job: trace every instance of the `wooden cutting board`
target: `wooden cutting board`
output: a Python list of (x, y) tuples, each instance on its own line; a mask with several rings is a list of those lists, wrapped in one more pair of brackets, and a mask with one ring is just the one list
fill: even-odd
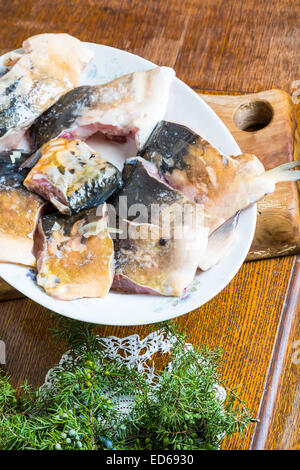
[[(297, 126), (295, 107), (290, 96), (286, 92), (279, 90), (270, 90), (254, 94), (233, 96), (204, 94), (200, 95), (220, 117), (233, 135), (243, 152), (256, 154), (262, 161), (266, 169), (300, 158), (300, 141)], [(280, 183), (273, 194), (267, 196), (258, 203), (258, 215), (255, 236), (247, 258), (249, 260), (294, 254), (300, 252), (300, 212), (299, 195), (297, 183)], [(14, 299), (23, 296), (0, 278), (0, 300)]]
[[(207, 102), (223, 121), (230, 131), (243, 152), (257, 154), (267, 170), (284, 163), (300, 159), (300, 141), (296, 117), (296, 109), (289, 94), (280, 90), (270, 90), (252, 94), (235, 96), (202, 94), (201, 97)], [(258, 213), (256, 230), (253, 242), (248, 255), (247, 260), (266, 258), (300, 253), (300, 213), (299, 194), (297, 182), (279, 183), (274, 193), (266, 196), (258, 204)]]

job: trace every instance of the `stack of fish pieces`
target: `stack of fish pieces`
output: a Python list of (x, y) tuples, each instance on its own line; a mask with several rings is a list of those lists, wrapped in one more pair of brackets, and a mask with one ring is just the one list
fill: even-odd
[[(225, 156), (193, 131), (179, 124), (163, 121), (174, 71), (167, 67), (156, 67), (150, 70), (128, 74), (104, 85), (78, 86), (80, 74), (92, 57), (90, 49), (76, 39), (64, 34), (43, 34), (24, 41), (22, 53), (11, 53), (6, 60), (7, 72), (0, 79), (0, 98), (2, 106), (0, 116), (0, 204), (3, 216), (0, 222), (0, 260), (33, 266), (37, 263), (37, 282), (49, 294), (59, 299), (68, 300), (81, 297), (104, 297), (111, 288), (128, 292), (179, 296), (193, 279), (197, 269), (207, 269), (220, 260), (231, 246), (238, 212), (274, 190), (276, 182), (299, 179), (300, 171), (292, 171), (300, 162), (293, 162), (266, 172), (256, 156), (245, 154), (234, 157)], [(109, 139), (120, 141), (133, 137), (138, 150), (138, 156), (126, 162), (122, 173), (84, 142), (90, 136), (99, 131)], [(108, 197), (112, 201), (119, 227), (114, 226), (109, 222)], [(49, 207), (57, 213), (40, 216)], [(151, 219), (153, 206), (156, 206), (155, 221)], [(138, 205), (143, 212), (138, 216), (134, 211)], [(52, 204), (46, 209), (45, 199)]]
[(0, 230), (0, 261), (23, 264), (30, 266), (35, 266), (36, 261), (33, 255), (33, 234), (40, 216), (45, 208), (45, 201), (38, 196), (26, 190), (22, 183), (29, 170), (18, 170), (28, 157), (25, 151), (31, 154), (31, 148), (28, 130), (36, 119), (47, 109), (64, 94), (78, 85), (80, 74), (93, 57), (91, 51), (77, 39), (65, 34), (42, 34), (27, 39), (23, 44), (23, 50), (19, 52), (13, 52), (7, 55), (3, 64), (6, 68), (5, 72), (0, 79), (0, 148), (1, 154), (0, 173), (0, 209), (1, 213)]
[[(33, 37), (23, 43), (23, 52), (10, 54), (6, 60), (7, 71), (1, 78), (0, 86), (3, 90), (3, 107), (0, 145), (2, 149), (27, 149), (30, 153), (34, 152), (30, 158), (22, 157), (10, 172), (10, 176), (5, 175), (5, 198), (1, 193), (0, 197), (5, 214), (9, 209), (16, 210), (25, 220), (26, 204), (29, 209), (31, 225), (22, 231), (18, 249), (9, 253), (1, 260), (34, 266), (37, 259), (38, 282), (50, 294), (62, 299), (68, 299), (85, 296), (105, 296), (111, 286), (113, 275), (113, 247), (107, 227), (106, 210), (95, 209), (121, 186), (121, 174), (117, 168), (103, 159), (82, 140), (99, 131), (110, 139), (123, 140), (129, 137), (134, 138), (138, 148), (143, 145), (155, 125), (165, 114), (170, 84), (175, 71), (166, 67), (157, 67), (149, 71), (132, 73), (104, 85), (77, 87), (80, 74), (92, 57), (91, 51), (78, 40), (67, 35), (46, 34)], [(83, 274), (83, 268), (96, 258), (99, 275), (94, 277), (95, 281), (88, 286), (88, 280)], [(22, 192), (24, 205), (19, 200), (12, 205), (5, 200), (17, 183), (21, 187), (13, 191)], [(44, 199), (48, 200), (59, 212), (46, 215), (39, 221), (39, 205), (45, 210)], [(32, 198), (38, 206), (35, 211), (28, 205)], [(3, 223), (3, 231), (8, 239), (8, 227)], [(103, 252), (99, 252), (99, 239), (102, 239)], [(22, 153), (13, 151), (10, 158)]]

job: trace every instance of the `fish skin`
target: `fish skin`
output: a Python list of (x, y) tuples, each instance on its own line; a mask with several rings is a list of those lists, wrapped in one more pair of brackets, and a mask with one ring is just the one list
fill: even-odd
[(97, 225), (100, 220), (106, 220), (106, 215), (103, 210), (99, 215), (96, 209), (91, 209), (70, 217), (65, 217), (59, 214), (47, 215), (40, 220), (35, 236), (35, 254), (37, 258), (37, 283), (45, 290), (48, 295), (60, 300), (71, 300), (84, 297), (105, 297), (111, 286), (114, 274), (114, 255), (113, 242), (104, 222), (104, 230), (85, 236), (82, 231), (87, 224)]
[(22, 187), (25, 178), (29, 171), (29, 169), (21, 169), (20, 166), (29, 158), (29, 154), (21, 152), (18, 150), (12, 150), (10, 151), (6, 151), (0, 152), (0, 187), (11, 187), (9, 188), (18, 187)]
[[(188, 168), (188, 164), (185, 162), (184, 158), (188, 151), (188, 147), (191, 145), (195, 145), (199, 137), (195, 132), (185, 126), (175, 123), (166, 121), (162, 121), (157, 124), (149, 138), (139, 153), (140, 156), (148, 160), (157, 162), (159, 157), (161, 157), (159, 171), (162, 175), (172, 173), (175, 169), (182, 170)], [(150, 157), (153, 152), (156, 155), (151, 158)]]
[(155, 128), (139, 155), (155, 164), (161, 176), (167, 181), (169, 185), (181, 192), (188, 198), (197, 203), (203, 204), (205, 213), (211, 219), (210, 234), (228, 219), (240, 210), (255, 202), (252, 197), (252, 186), (253, 180), (264, 172), (263, 166), (255, 155), (243, 154), (236, 157), (227, 157), (222, 154), (210, 144), (195, 133), (186, 127), (172, 122), (162, 121)]
[[(133, 158), (126, 161), (123, 170), (123, 187), (112, 201), (119, 217), (118, 223), (119, 232), (114, 239), (115, 247), (116, 270), (113, 285), (114, 290), (141, 294), (156, 295), (180, 296), (193, 279), (199, 262), (207, 245), (208, 230), (205, 226), (202, 208), (186, 198), (167, 184), (160, 180), (154, 165), (140, 158)], [(130, 213), (130, 209), (136, 205), (141, 212), (138, 217)], [(155, 213), (150, 211), (156, 205)], [(142, 208), (147, 209), (144, 214)]]
[(8, 71), (0, 77), (0, 150), (8, 150), (12, 148), (29, 148), (29, 144), (25, 137), (26, 132), (35, 119), (56, 101), (60, 96), (73, 88), (78, 84), (80, 73), (91, 59), (93, 55), (88, 47), (75, 38), (66, 34), (42, 34), (32, 37), (23, 42), (23, 53), (17, 54), (13, 52), (7, 56), (4, 65), (8, 65)]
[(103, 85), (87, 86), (79, 87), (66, 94), (55, 104), (36, 120), (30, 131), (30, 137), (34, 151), (50, 139), (58, 137), (79, 138), (84, 139), (99, 131), (110, 138), (116, 139), (130, 137), (134, 137), (138, 148), (142, 146), (158, 121), (163, 118), (166, 109), (171, 80), (175, 74), (173, 70), (167, 67), (157, 67), (151, 70), (131, 73)]
[(122, 183), (121, 173), (115, 166), (101, 158), (99, 154), (93, 150), (85, 143), (79, 140), (71, 140), (58, 138), (46, 143), (38, 152), (40, 157), (36, 164), (30, 171), (24, 181), (24, 185), (30, 190), (35, 192), (51, 202), (59, 211), (65, 214), (77, 213), (82, 210), (97, 206), (102, 203), (117, 190), (121, 187)]
[[(126, 160), (123, 168), (122, 175), (123, 185), (119, 192), (112, 198), (111, 202), (116, 208), (117, 214), (131, 221), (135, 221), (141, 223), (156, 223), (156, 220), (151, 220), (151, 206), (155, 204), (159, 205), (159, 211), (166, 210), (171, 210), (171, 206), (177, 204), (182, 206), (185, 203), (193, 204), (180, 193), (172, 188), (164, 181), (162, 181), (157, 172), (155, 166), (143, 159), (138, 157), (134, 157)], [(141, 213), (136, 219), (136, 215), (130, 213), (130, 209), (135, 205), (139, 205), (142, 204), (147, 210), (147, 214)]]
[(63, 131), (71, 126), (81, 114), (83, 109), (93, 106), (98, 97), (97, 87), (93, 86), (81, 86), (76, 88), (75, 88), (64, 95), (51, 107), (36, 120), (30, 128), (29, 132), (31, 144), (31, 148), (35, 151), (47, 142), (54, 138), (58, 137)]

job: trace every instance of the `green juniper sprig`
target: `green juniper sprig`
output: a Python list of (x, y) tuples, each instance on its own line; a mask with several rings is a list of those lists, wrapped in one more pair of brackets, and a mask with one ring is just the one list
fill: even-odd
[[(171, 450), (218, 449), (223, 436), (245, 431), (251, 420), (249, 411), (234, 391), (230, 390), (219, 377), (218, 370), (221, 351), (187, 346), (185, 334), (171, 323), (160, 325), (161, 330), (172, 339), (172, 349), (169, 355), (170, 363), (157, 370), (157, 380), (150, 382), (146, 374), (138, 372), (134, 367), (128, 368), (121, 360), (109, 360), (104, 354), (97, 337), (93, 332), (94, 326), (60, 317), (53, 331), (54, 337), (68, 344), (68, 359), (56, 368), (51, 387), (35, 389), (25, 383), (16, 391), (10, 384), (8, 376), (0, 371), (0, 449), (74, 449), (81, 450), (90, 449), (123, 450), (164, 449)], [(128, 414), (122, 413), (118, 405), (119, 396), (129, 395), (133, 403), (131, 410)], [(220, 384), (227, 389), (227, 398), (225, 402), (220, 398)]]

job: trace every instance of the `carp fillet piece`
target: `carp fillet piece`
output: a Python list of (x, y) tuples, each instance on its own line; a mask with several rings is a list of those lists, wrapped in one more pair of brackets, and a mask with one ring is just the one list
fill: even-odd
[(58, 215), (48, 215), (41, 218), (35, 236), (35, 253), (37, 260), (37, 283), (50, 295), (59, 300), (69, 300), (87, 297), (105, 297), (111, 286), (114, 274), (114, 253), (112, 240), (107, 229), (106, 216), (104, 210), (97, 216), (97, 209), (91, 209), (68, 218)]
[(154, 127), (164, 116), (166, 110), (171, 82), (175, 73), (170, 67), (157, 67), (147, 71), (135, 72), (121, 77), (104, 85), (86, 86), (81, 86), (65, 94), (50, 108), (38, 118), (30, 130), (31, 143), (34, 150), (39, 149), (43, 144), (56, 137), (64, 137), (72, 139), (78, 138), (84, 140), (99, 131), (109, 138), (123, 141), (127, 137), (133, 137), (139, 149), (144, 144)]
[(52, 105), (64, 94), (78, 85), (80, 74), (87, 64), (92, 59), (93, 55), (89, 48), (77, 39), (67, 34), (42, 34), (32, 37), (23, 42), (23, 50), (19, 53), (14, 52), (8, 55), (4, 63), (9, 69), (7, 73), (0, 77), (0, 150), (19, 149), (30, 149), (29, 142), (25, 135), (27, 130), (35, 120), (48, 108)]
[(67, 214), (76, 213), (84, 209), (92, 208), (102, 203), (121, 186), (122, 181), (120, 172), (115, 166), (101, 158), (99, 154), (93, 150), (86, 144), (80, 140), (54, 139), (43, 146), (38, 152), (38, 160), (25, 179), (24, 184), (28, 189), (35, 192), (51, 202), (62, 213)]

